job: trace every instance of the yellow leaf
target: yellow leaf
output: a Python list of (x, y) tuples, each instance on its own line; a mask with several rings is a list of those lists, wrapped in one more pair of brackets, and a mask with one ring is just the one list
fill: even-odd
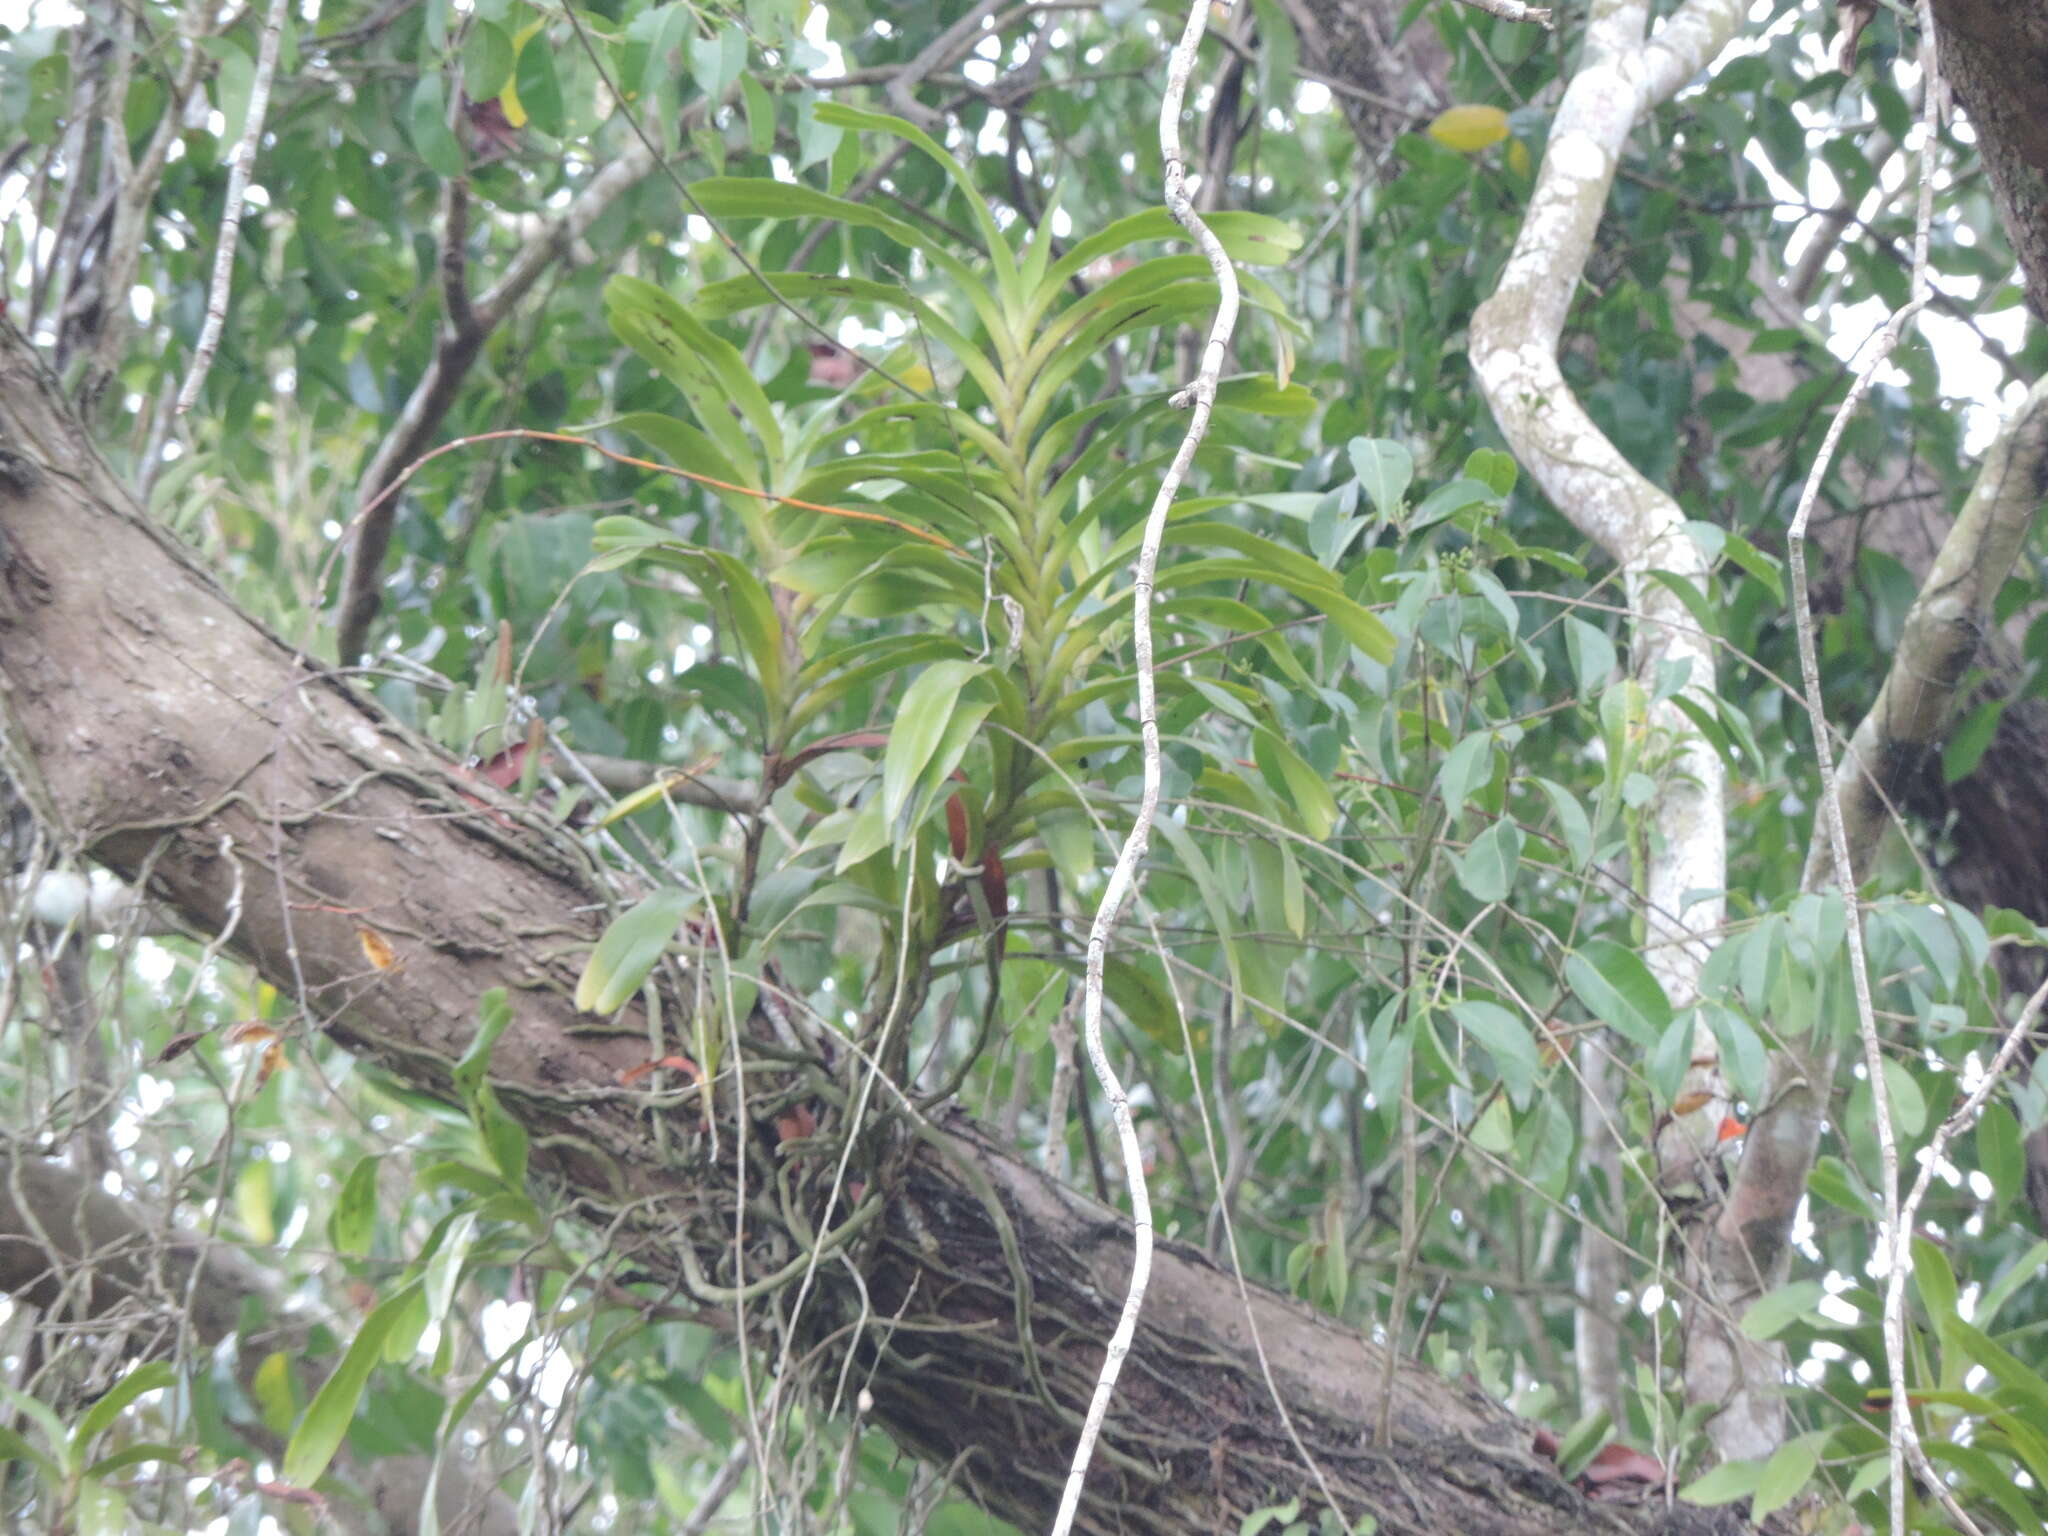
[(257, 1245), (268, 1245), (276, 1240), (276, 1227), (273, 1210), (274, 1178), (272, 1166), (267, 1157), (259, 1156), (245, 1164), (235, 1181), (233, 1196), (237, 1214), (245, 1231)]
[(1460, 152), (1473, 153), (1499, 142), (1508, 135), (1507, 115), (1495, 106), (1468, 104), (1454, 106), (1441, 113), (1428, 125), (1426, 132), (1441, 143)]
[(1506, 162), (1509, 169), (1517, 176), (1526, 177), (1531, 173), (1531, 156), (1527, 144), (1518, 137), (1509, 143), (1506, 153)]
[(595, 824), (601, 828), (633, 814), (649, 805), (666, 798), (672, 787), (686, 776), (682, 775), (663, 775), (655, 781), (629, 793), (613, 804)]
[(252, 1380), (253, 1393), (260, 1405), (264, 1423), (277, 1435), (288, 1434), (296, 1415), (291, 1378), (291, 1359), (283, 1351), (274, 1351), (265, 1358), (254, 1374)]
[(516, 86), (516, 61), (520, 52), (529, 40), (543, 29), (545, 20), (535, 20), (519, 32), (514, 39), (515, 67), (513, 77), (509, 79), (499, 98), (501, 107), (510, 126), (516, 129), (526, 125), (528, 117), (518, 97)]

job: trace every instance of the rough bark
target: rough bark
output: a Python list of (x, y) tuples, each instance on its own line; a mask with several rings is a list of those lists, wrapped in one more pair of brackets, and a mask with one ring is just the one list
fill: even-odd
[(2048, 7), (2039, 0), (1932, 0), (1940, 72), (1968, 114), (2007, 235), (2020, 261), (2030, 308), (2037, 318), (2048, 322)]
[[(573, 841), (401, 730), (343, 683), (234, 609), (210, 578), (130, 504), (18, 333), (0, 324), (0, 677), (9, 768), (77, 850), (104, 862), (254, 966), (304, 1007), (305, 1024), (420, 1090), (448, 1095), (484, 990), (509, 988), (514, 1015), (489, 1060), (489, 1084), (529, 1133), (534, 1191), (598, 1228), (636, 1276), (710, 1306), (804, 1255), (795, 1226), (823, 1216), (822, 1180), (785, 1167), (783, 1222), (758, 1215), (771, 1172), (756, 1124), (736, 1124), (721, 1094), (719, 1158), (696, 1090), (660, 1094), (621, 1085), (648, 1056), (646, 1024), (595, 1034), (569, 1001), (581, 958), (612, 895)], [(801, 1332), (827, 1362), (852, 1347), (880, 1426), (958, 1474), (999, 1513), (1030, 1527), (1054, 1508), (1068, 1439), (1116, 1316), (1128, 1235), (1121, 1218), (1044, 1178), (958, 1120), (905, 1116), (864, 1134), (856, 1161), (859, 1233), (818, 1274)], [(1393, 1377), (1392, 1445), (1366, 1444), (1384, 1362), (1373, 1344), (1272, 1294), (1254, 1291), (1251, 1306), (1279, 1392), (1353, 1517), (1373, 1513), (1383, 1533), (1739, 1530), (1725, 1512), (1620, 1508), (1586, 1501), (1527, 1449), (1527, 1429), (1473, 1392), (1406, 1364)], [(1080, 1529), (1153, 1532), (1232, 1529), (1249, 1509), (1308, 1489), (1267, 1392), (1235, 1284), (1191, 1248), (1167, 1244)], [(790, 1078), (831, 1130), (847, 1081), (813, 1064)], [(746, 1251), (733, 1243), (733, 1153), (753, 1145)], [(398, 953), (383, 970), (365, 958), (365, 927)], [(673, 1025), (687, 1014), (680, 988), (663, 1012)], [(755, 1113), (770, 1101), (748, 1073)], [(753, 1319), (775, 1304), (764, 1284)]]

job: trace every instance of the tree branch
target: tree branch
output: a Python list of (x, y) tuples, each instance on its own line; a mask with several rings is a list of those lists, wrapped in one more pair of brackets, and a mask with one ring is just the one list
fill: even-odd
[[(71, 1324), (127, 1329), (142, 1356), (158, 1352), (186, 1323), (209, 1348), (235, 1336), (250, 1300), (273, 1321), (259, 1347), (244, 1347), (234, 1354), (239, 1377), (253, 1398), (255, 1373), (274, 1353), (303, 1358), (314, 1319), (290, 1309), (263, 1272), (227, 1245), (163, 1225), (137, 1206), (108, 1193), (84, 1174), (0, 1143), (0, 1292)], [(349, 1500), (333, 1499), (328, 1508), (351, 1536), (412, 1536), (419, 1530), (428, 1459), (410, 1455), (355, 1462), (343, 1451), (345, 1477), (356, 1484), (375, 1520)], [(476, 1536), (510, 1536), (520, 1528), (515, 1507), (470, 1462), (450, 1457), (442, 1465), (436, 1505), (444, 1527), (471, 1531)], [(255, 1421), (236, 1426), (275, 1457), (285, 1443)]]
[[(1472, 317), (1470, 354), (1482, 388), (1510, 445), (1553, 502), (1619, 566), (1632, 617), (1631, 661), (1649, 732), (1661, 755), (1657, 792), (1646, 810), (1645, 958), (1673, 1005), (1684, 1008), (1698, 996), (1700, 972), (1722, 920), (1726, 867), (1723, 764), (1673, 698), (1648, 703), (1676, 668), (1681, 695), (1712, 712), (1716, 658), (1675, 592), (1651, 573), (1669, 573), (1705, 592), (1712, 574), (1675, 498), (1640, 474), (1591, 420), (1564, 377), (1557, 352), (1571, 298), (1589, 256), (1624, 144), (1642, 115), (1705, 68), (1734, 34), (1743, 10), (1734, 0), (1690, 0), (1646, 43), (1647, 5), (1631, 0), (1596, 10), (1588, 26), (1582, 64), (1565, 92), (1521, 230), (1496, 291)], [(1683, 1090), (1695, 1108), (1667, 1121), (1656, 1146), (1662, 1179), (1689, 1179), (1731, 1106), (1712, 1034), (1700, 1027)], [(1689, 1309), (1687, 1388), (1692, 1401), (1726, 1402), (1742, 1382), (1764, 1373), (1756, 1347), (1702, 1306)], [(1782, 1403), (1759, 1402), (1757, 1423), (1722, 1412), (1710, 1430), (1724, 1456), (1747, 1456), (1776, 1446)]]
[[(0, 322), (0, 435), (16, 456), (0, 491), (0, 697), (9, 741), (38, 767), (55, 815), (74, 844), (151, 891), (205, 933), (238, 908), (229, 947), (299, 1003), (307, 1026), (422, 1091), (450, 1098), (483, 991), (506, 986), (518, 1002), (489, 1059), (488, 1083), (530, 1133), (530, 1182), (654, 1284), (696, 1294), (696, 1274), (778, 1296), (777, 1267), (814, 1238), (749, 1217), (750, 1250), (733, 1248), (731, 1157), (712, 1157), (701, 1124), (715, 1107), (727, 1150), (773, 1134), (734, 1123), (729, 1092), (647, 1086), (647, 1018), (629, 1009), (630, 1033), (592, 1033), (571, 1002), (583, 952), (618, 894), (599, 885), (576, 841), (474, 779), (246, 616), (132, 502), (90, 448), (26, 341)], [(858, 1167), (874, 1210), (843, 1265), (822, 1265), (799, 1341), (829, 1376), (852, 1350), (878, 1425), (920, 1456), (962, 1468), (991, 1508), (1028, 1527), (1050, 1520), (1064, 1481), (1058, 1474), (1117, 1316), (1126, 1223), (983, 1139), (963, 1116), (932, 1123), (902, 1108), (867, 1141)], [(1375, 1514), (1382, 1536), (1731, 1532), (1741, 1525), (1722, 1511), (1617, 1507), (1589, 1502), (1528, 1451), (1528, 1432), (1495, 1404), (1408, 1361), (1396, 1363), (1391, 1444), (1361, 1444), (1384, 1352), (1357, 1331), (1254, 1288), (1248, 1299), (1280, 1397), (1346, 1509)], [(1129, 1367), (1143, 1411), (1110, 1416), (1079, 1529), (1153, 1536), (1233, 1528), (1298, 1475), (1299, 1458), (1271, 1402), (1235, 1284), (1190, 1246), (1162, 1242)], [(751, 1072), (802, 1074), (741, 1020), (741, 1051)], [(664, 1022), (687, 1032), (693, 1015), (688, 985), (659, 976)], [(365, 963), (362, 928), (384, 935), (400, 964)], [(859, 1327), (874, 1315), (899, 1318), (899, 1332)]]
[[(364, 473), (358, 488), (358, 512), (339, 599), (337, 656), (345, 666), (359, 660), (367, 649), (369, 628), (381, 606), (382, 570), (397, 509), (397, 497), (378, 500), (409, 464), (427, 450), (489, 335), (555, 260), (568, 251), (620, 197), (653, 169), (656, 160), (649, 149), (636, 141), (610, 160), (560, 216), (525, 241), (507, 264), (498, 281), (474, 303), (466, 327), (459, 312), (451, 312), (430, 361)], [(467, 220), (444, 218), (441, 261), (444, 281), (450, 269), (449, 241), (464, 237)], [(466, 211), (466, 198), (458, 204), (451, 193), (447, 212)]]
[(1239, 286), (1234, 267), (1185, 190), (1187, 170), (1180, 139), (1179, 118), (1209, 10), (1209, 0), (1193, 0), (1181, 38), (1169, 56), (1167, 81), (1158, 120), (1164, 170), (1164, 203), (1203, 253), (1219, 287), (1218, 305), (1194, 379), (1172, 398), (1175, 405), (1192, 409), (1189, 423), (1152, 503), (1144, 529), (1133, 579), (1133, 632), (1143, 784), (1133, 823), (1106, 882), (1090, 931), (1085, 954), (1082, 1028), (1091, 1065), (1108, 1101), (1119, 1140), (1133, 1212), (1135, 1254), (1123, 1309), (1105, 1356), (1052, 1529), (1054, 1536), (1064, 1536), (1073, 1526), (1096, 1441), (1143, 1306), (1151, 1264), (1154, 1235), (1142, 1153), (1124, 1089), (1109, 1060), (1103, 1042), (1105, 966), (1111, 936), (1123, 906), (1135, 895), (1161, 793), (1162, 765), (1157, 716), (1151, 612), (1155, 571), (1169, 512), (1209, 426), (1223, 363), (1239, 309)]

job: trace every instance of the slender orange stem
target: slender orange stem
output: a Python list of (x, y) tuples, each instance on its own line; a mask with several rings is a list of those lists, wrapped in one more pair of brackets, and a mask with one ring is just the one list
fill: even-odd
[(712, 488), (840, 518), (876, 523), (892, 527), (910, 536), (957, 555), (965, 552), (942, 536), (884, 514), (817, 503), (739, 485), (673, 466), (611, 450), (590, 438), (580, 435), (533, 429), (510, 428), (461, 437), (433, 449), (412, 462), (357, 515), (363, 517), (404, 486), (416, 471), (433, 459), (465, 447), (497, 440), (522, 439), (553, 442), (587, 448), (619, 463), (692, 481)]

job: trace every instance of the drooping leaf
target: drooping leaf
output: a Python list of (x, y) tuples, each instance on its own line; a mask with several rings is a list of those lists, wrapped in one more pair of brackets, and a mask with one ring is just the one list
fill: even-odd
[(1975, 1144), (1980, 1168), (1991, 1182), (2000, 1207), (2008, 1206), (2019, 1193), (2024, 1175), (2024, 1158), (2017, 1119), (2004, 1104), (1994, 1101), (1984, 1105), (1975, 1132)]
[(1566, 974), (1572, 989), (1593, 1015), (1645, 1050), (1654, 1047), (1671, 1023), (1671, 1006), (1662, 988), (1636, 952), (1610, 940), (1596, 938), (1583, 944), (1566, 958)]
[(380, 1155), (369, 1155), (357, 1160), (344, 1183), (329, 1222), (329, 1239), (339, 1252), (358, 1255), (367, 1253), (374, 1234), (377, 1211), (377, 1182), (382, 1160)]
[(579, 979), (574, 1002), (579, 1012), (614, 1013), (631, 999), (673, 941), (682, 919), (698, 904), (696, 894), (679, 888), (667, 888), (653, 893), (611, 923), (594, 948)]
[(1337, 821), (1338, 807), (1327, 782), (1275, 733), (1260, 726), (1253, 733), (1254, 756), (1269, 784), (1293, 805), (1309, 835), (1318, 841), (1328, 838)]
[(414, 147), (426, 165), (439, 176), (450, 180), (464, 174), (465, 160), (462, 149), (448, 125), (446, 95), (439, 74), (426, 74), (421, 77), (411, 99), (408, 124)]
[(365, 1319), (339, 1365), (317, 1391), (285, 1449), (281, 1473), (286, 1482), (309, 1488), (317, 1483), (343, 1441), (374, 1367), (382, 1357), (391, 1333), (418, 1298), (420, 1283), (413, 1279), (382, 1301)]
[(1401, 443), (1378, 439), (1355, 438), (1349, 443), (1347, 451), (1360, 483), (1382, 517), (1391, 521), (1398, 517), (1413, 476), (1414, 464), (1412, 453)]
[(1476, 732), (1461, 739), (1444, 758), (1436, 777), (1436, 788), (1443, 801), (1447, 818), (1455, 820), (1472, 794), (1491, 780), (1494, 768), (1492, 734), (1487, 732)]
[(1482, 999), (1465, 999), (1449, 1004), (1449, 1013), (1465, 1031), (1488, 1051), (1515, 1106), (1526, 1109), (1532, 1097), (1540, 1072), (1540, 1058), (1527, 1026), (1504, 1006)]
[(1523, 834), (1511, 818), (1503, 817), (1496, 820), (1454, 859), (1458, 881), (1475, 899), (1486, 902), (1504, 901), (1513, 887), (1521, 855)]

